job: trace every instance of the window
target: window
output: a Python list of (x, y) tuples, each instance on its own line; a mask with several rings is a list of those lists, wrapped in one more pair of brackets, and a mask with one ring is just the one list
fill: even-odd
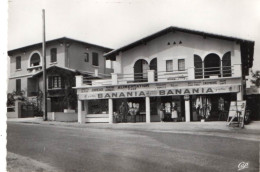
[(48, 87), (49, 89), (58, 88), (64, 88), (64, 83), (61, 77), (59, 76), (49, 76), (48, 79)]
[(16, 79), (16, 92), (20, 92), (21, 90), (21, 79)]
[(178, 59), (178, 70), (180, 71), (184, 71), (185, 69), (185, 59)]
[(166, 60), (166, 72), (172, 72), (173, 70), (173, 60)]
[(89, 54), (87, 53), (85, 53), (85, 57), (84, 61), (87, 62), (89, 62)]
[(16, 69), (21, 69), (21, 56), (17, 56), (19, 57), (16, 57)]
[(57, 49), (56, 48), (52, 48), (51, 51), (51, 63), (57, 62)]
[(98, 53), (93, 52), (92, 55), (92, 65), (96, 66), (100, 66), (99, 65)]
[(31, 58), (30, 61), (30, 67), (37, 66), (41, 65), (40, 64), (40, 60), (41, 62), (40, 57), (38, 53), (34, 53)]

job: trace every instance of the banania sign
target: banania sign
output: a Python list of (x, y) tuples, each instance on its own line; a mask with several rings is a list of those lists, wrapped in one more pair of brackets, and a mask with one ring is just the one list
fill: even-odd
[(129, 91), (107, 92), (88, 92), (83, 94), (79, 94), (79, 98), (80, 100), (89, 99), (100, 99), (119, 98), (142, 97), (151, 96), (164, 96), (183, 95), (206, 94), (226, 93), (233, 92), (239, 92), (239, 85), (229, 85), (231, 86), (226, 86), (206, 87), (186, 88), (166, 89), (155, 90), (151, 90), (135, 91), (137, 90)]

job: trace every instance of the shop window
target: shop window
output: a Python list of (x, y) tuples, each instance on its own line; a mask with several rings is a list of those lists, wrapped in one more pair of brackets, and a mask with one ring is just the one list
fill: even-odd
[(55, 48), (53, 48), (49, 51), (51, 51), (51, 63), (57, 62), (57, 49)]
[(51, 89), (60, 88), (64, 88), (64, 82), (60, 76), (49, 76), (48, 79), (48, 88)]
[(200, 56), (196, 55), (194, 55), (194, 60), (195, 74), (195, 79), (203, 78), (203, 73), (202, 64), (202, 60)]
[(97, 66), (99, 66), (99, 62), (98, 53), (94, 52), (92, 54), (92, 65)]
[(85, 62), (89, 62), (89, 53), (84, 53), (85, 55), (85, 59), (84, 60)]
[(92, 100), (88, 102), (88, 114), (104, 114), (108, 113), (108, 100), (104, 100), (105, 99), (101, 100)]
[(17, 56), (16, 59), (16, 69), (21, 69), (21, 56)]
[(222, 59), (222, 67), (223, 77), (228, 77), (232, 76), (231, 61), (231, 52), (226, 52), (228, 53), (225, 53)]
[(178, 59), (178, 70), (181, 71), (185, 71), (185, 59)]
[(173, 60), (166, 60), (166, 72), (172, 72), (173, 70)]
[(16, 79), (16, 92), (21, 92), (21, 79)]
[(39, 66), (40, 64), (40, 60), (41, 62), (40, 57), (40, 55), (38, 53), (34, 53), (31, 58), (30, 61), (30, 67)]

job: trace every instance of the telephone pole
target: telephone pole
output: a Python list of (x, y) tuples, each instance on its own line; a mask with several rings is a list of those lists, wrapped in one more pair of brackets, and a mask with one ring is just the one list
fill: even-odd
[(46, 50), (45, 43), (46, 45), (45, 40), (45, 9), (43, 9), (42, 12), (43, 28), (43, 39), (42, 46), (43, 62), (43, 103), (44, 107), (43, 112), (43, 117), (44, 121), (47, 121), (47, 94), (46, 77)]

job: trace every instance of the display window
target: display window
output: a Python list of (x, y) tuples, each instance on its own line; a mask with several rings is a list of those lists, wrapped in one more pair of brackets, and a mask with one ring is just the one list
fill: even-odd
[(228, 113), (230, 104), (231, 101), (235, 101), (236, 99), (236, 94), (216, 94), (214, 95), (193, 95), (191, 99), (191, 121), (199, 121), (203, 119), (210, 121), (216, 121), (220, 120), (223, 121), (227, 120)]

